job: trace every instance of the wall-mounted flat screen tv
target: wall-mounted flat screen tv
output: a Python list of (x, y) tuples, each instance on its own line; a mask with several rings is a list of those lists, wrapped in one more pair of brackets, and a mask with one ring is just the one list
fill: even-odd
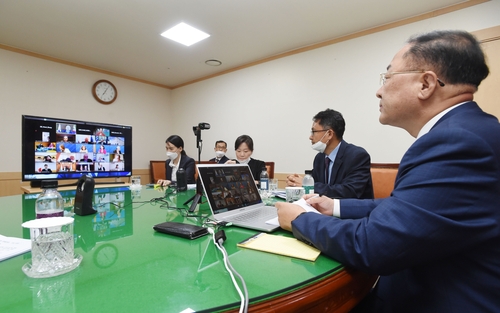
[(87, 175), (96, 178), (108, 178), (129, 177), (132, 173), (132, 126), (56, 118), (22, 115), (22, 181), (31, 181), (32, 188), (38, 186), (42, 180), (54, 179), (58, 180), (71, 179), (77, 179), (83, 175)]

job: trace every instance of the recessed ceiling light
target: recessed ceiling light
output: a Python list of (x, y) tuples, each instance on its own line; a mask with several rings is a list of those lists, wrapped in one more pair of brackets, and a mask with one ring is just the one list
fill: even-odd
[(221, 61), (214, 59), (209, 59), (211, 60), (207, 60), (206, 59), (205, 64), (212, 66), (219, 66), (223, 63)]
[(200, 41), (209, 37), (210, 35), (191, 26), (182, 22), (164, 32), (160, 35), (162, 36), (187, 46), (189, 46)]

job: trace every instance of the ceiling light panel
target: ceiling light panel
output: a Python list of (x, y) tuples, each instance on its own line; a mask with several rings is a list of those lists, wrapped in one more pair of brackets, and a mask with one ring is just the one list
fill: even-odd
[(182, 22), (164, 32), (160, 35), (162, 36), (182, 44), (186, 46), (189, 46), (202, 40), (210, 37), (210, 35), (191, 26)]

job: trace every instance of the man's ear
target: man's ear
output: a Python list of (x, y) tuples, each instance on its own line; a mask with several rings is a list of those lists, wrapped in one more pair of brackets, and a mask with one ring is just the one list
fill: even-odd
[(420, 90), (418, 94), (418, 98), (421, 100), (426, 100), (430, 98), (434, 93), (435, 92), (437, 87), (439, 87), (439, 83), (437, 77), (435, 73), (431, 71), (426, 71), (421, 77), (421, 81), (420, 79), (421, 86)]
[(331, 138), (327, 140), (330, 141), (332, 139), (336, 139), (336, 135), (333, 129), (328, 129), (331, 130), (331, 134), (329, 130), (329, 132), (327, 132), (331, 135), (329, 135), (330, 137)]

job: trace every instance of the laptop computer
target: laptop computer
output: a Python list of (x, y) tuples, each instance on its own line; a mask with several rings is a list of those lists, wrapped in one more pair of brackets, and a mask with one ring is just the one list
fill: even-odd
[(247, 164), (199, 164), (197, 167), (200, 179), (213, 216), (215, 220), (230, 222), (236, 226), (267, 232), (272, 232), (280, 227), (265, 222), (277, 218), (277, 209), (273, 206), (266, 206), (263, 202), (260, 195), (253, 176)]

